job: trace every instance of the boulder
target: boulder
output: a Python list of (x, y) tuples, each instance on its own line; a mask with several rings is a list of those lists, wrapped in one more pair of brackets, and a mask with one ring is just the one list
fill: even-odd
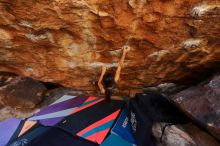
[(175, 104), (187, 115), (192, 119), (208, 130), (215, 137), (220, 140), (220, 75), (215, 75), (212, 79), (207, 82), (205, 82), (182, 91), (170, 97), (171, 101)]
[(34, 80), (30, 78), (22, 77), (16, 76), (18, 77), (11, 77), (4, 81), (3, 82), (2, 86), (0, 86), (0, 103), (5, 106), (10, 106), (14, 108), (25, 109), (31, 109), (36, 107), (42, 100), (42, 96), (45, 91), (46, 91), (46, 87), (41, 83), (38, 81)]
[[(62, 96), (65, 95), (72, 95), (84, 97), (88, 97), (88, 95), (82, 91), (76, 91), (73, 89), (61, 87), (54, 89), (45, 91), (45, 93), (42, 98), (43, 98), (41, 102), (37, 104), (38, 103), (34, 103), (35, 101), (34, 99), (31, 103), (36, 108), (31, 109), (30, 110), (28, 106), (24, 111), (24, 108), (15, 109), (14, 107), (20, 107), (19, 105), (7, 106), (2, 105), (2, 108), (0, 105), (0, 121), (2, 121), (6, 119), (15, 117), (18, 118), (26, 118), (33, 115), (35, 113), (39, 112), (39, 110), (45, 107), (46, 107), (54, 102)], [(23, 104), (27, 99), (19, 99), (19, 96), (18, 99), (15, 99), (21, 101), (17, 104)], [(38, 102), (39, 98), (40, 97), (36, 97), (36, 101)], [(22, 101), (20, 100), (24, 100)], [(30, 102), (29, 100), (28, 102)]]

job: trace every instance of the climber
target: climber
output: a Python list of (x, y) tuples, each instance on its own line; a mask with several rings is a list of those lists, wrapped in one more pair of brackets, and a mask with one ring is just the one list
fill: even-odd
[(131, 50), (130, 46), (124, 46), (123, 49), (123, 53), (118, 65), (116, 72), (114, 67), (109, 69), (105, 66), (102, 67), (102, 70), (101, 75), (98, 82), (98, 86), (102, 94), (105, 94), (106, 101), (110, 102), (111, 101), (111, 97), (115, 90), (118, 82), (120, 78), (120, 75), (122, 67), (123, 66), (126, 54)]

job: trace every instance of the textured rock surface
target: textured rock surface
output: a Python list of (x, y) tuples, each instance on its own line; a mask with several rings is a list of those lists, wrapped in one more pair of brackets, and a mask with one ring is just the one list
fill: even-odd
[(187, 133), (183, 130), (176, 126), (175, 125), (167, 127), (166, 128), (162, 137), (162, 140), (161, 138), (162, 132), (162, 128), (163, 128), (165, 124), (163, 123), (158, 123), (154, 125), (153, 129), (153, 133), (157, 140), (157, 142), (158, 146), (196, 146), (196, 142), (190, 137), (188, 133)]
[(220, 75), (215, 75), (209, 82), (205, 84), (204, 83), (200, 85), (184, 90), (177, 94), (171, 97), (171, 100), (178, 106), (188, 115), (194, 120), (201, 124), (201, 126), (203, 126), (214, 136), (218, 139), (220, 139)]
[(167, 126), (161, 139), (162, 131), (161, 129), (164, 127), (165, 123), (156, 123), (153, 128), (153, 132), (158, 142), (158, 146), (209, 146), (207, 145), (214, 146), (220, 146), (220, 142), (219, 144), (215, 139), (205, 132), (200, 129), (194, 125), (190, 123), (183, 125), (177, 125)]
[(11, 77), (4, 81), (4, 82), (2, 86), (0, 86), (0, 104), (4, 105), (5, 106), (10, 106), (14, 108), (27, 109), (35, 108), (37, 104), (39, 104), (42, 100), (42, 96), (43, 94), (46, 90), (45, 86), (41, 83), (30, 78), (16, 77)]
[(67, 86), (75, 87), (87, 90), (94, 90), (98, 88), (95, 85), (101, 70), (101, 66), (115, 67), (121, 55), (121, 47), (125, 45), (129, 45), (133, 48), (126, 58), (125, 67), (122, 71), (120, 86), (124, 88), (140, 88), (144, 86), (154, 85), (166, 81), (175, 81), (186, 77), (194, 72), (213, 67), (220, 59), (220, 2), (216, 0), (150, 0), (61, 0), (0, 0), (0, 71), (6, 71), (28, 76), (47, 82), (55, 82)]
[(198, 144), (196, 145), (203, 146), (209, 146), (207, 145), (214, 146), (220, 146), (220, 142), (218, 141), (213, 137), (203, 130), (202, 130), (196, 126), (192, 124), (188, 124), (184, 125), (180, 125), (182, 126), (181, 128), (192, 137), (192, 139)]

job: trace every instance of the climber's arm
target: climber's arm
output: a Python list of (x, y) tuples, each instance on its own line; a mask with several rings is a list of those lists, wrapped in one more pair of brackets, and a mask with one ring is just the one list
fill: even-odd
[(103, 65), (101, 75), (98, 82), (98, 86), (102, 94), (103, 93), (104, 95), (105, 91), (104, 86), (103, 87), (102, 81), (107, 69), (107, 68), (108, 67), (104, 66)]
[(115, 75), (115, 76), (114, 80), (117, 85), (118, 80), (119, 82), (121, 70), (124, 63), (125, 58), (126, 54), (130, 51), (130, 47), (129, 46), (125, 46), (123, 49), (123, 53), (118, 65)]

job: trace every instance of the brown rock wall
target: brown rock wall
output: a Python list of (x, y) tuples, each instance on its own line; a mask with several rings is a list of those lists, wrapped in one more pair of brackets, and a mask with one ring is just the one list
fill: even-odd
[(122, 75), (120, 85), (123, 88), (139, 88), (146, 86), (153, 85), (169, 81), (175, 81), (190, 75), (195, 70), (201, 70), (213, 67), (220, 59), (220, 4), (219, 0), (208, 0), (204, 1), (198, 0), (116, 0), (109, 1), (103, 0), (28, 0), (0, 0), (0, 71), (6, 71), (28, 76), (47, 82), (56, 82), (66, 86), (81, 88), (88, 90), (93, 90), (97, 88), (94, 83), (98, 80), (102, 64), (111, 67), (116, 67), (122, 51), (121, 48), (125, 45), (129, 45), (133, 48), (126, 58), (125, 67), (122, 71)]

